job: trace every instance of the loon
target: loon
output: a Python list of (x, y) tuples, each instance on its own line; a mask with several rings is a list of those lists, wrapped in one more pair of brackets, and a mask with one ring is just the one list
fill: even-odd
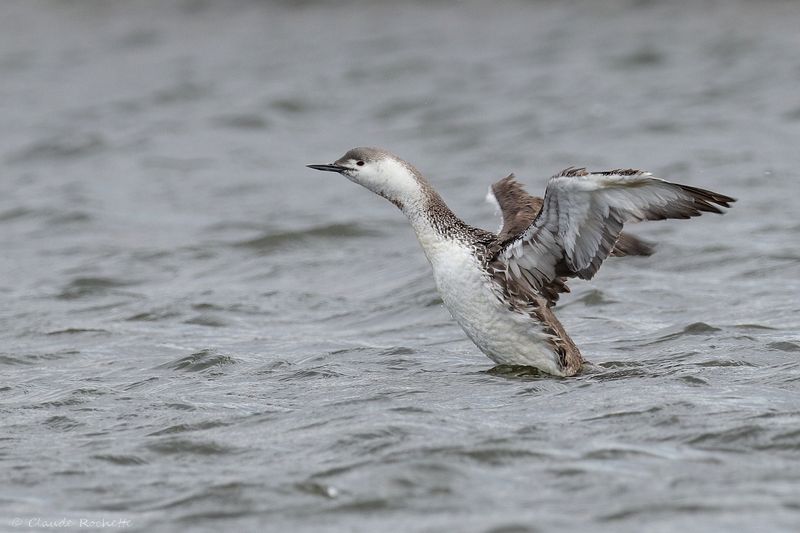
[(568, 278), (592, 279), (607, 256), (650, 255), (654, 251), (651, 244), (622, 231), (624, 223), (648, 220), (687, 219), (707, 212), (721, 214), (735, 199), (712, 191), (662, 180), (645, 171), (628, 169), (593, 172), (571, 166), (549, 179), (543, 199), (528, 195), (512, 174), (491, 186), (488, 196), (501, 210), (503, 225), (497, 234), (468, 225), (456, 216), (417, 168), (384, 149), (361, 147), (350, 150), (332, 164), (306, 165), (315, 170), (335, 172), (389, 200), (401, 210), (409, 220), (433, 271), (435, 284), (447, 309), (474, 344), (496, 364), (532, 367), (555, 376), (575, 376), (587, 362), (552, 311), (561, 293), (568, 292)]

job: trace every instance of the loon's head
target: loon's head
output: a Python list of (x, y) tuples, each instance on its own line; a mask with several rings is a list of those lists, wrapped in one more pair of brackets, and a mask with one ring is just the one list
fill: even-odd
[(350, 150), (332, 164), (312, 165), (306, 165), (313, 169), (340, 173), (351, 181), (361, 185), (401, 207), (419, 201), (423, 195), (424, 179), (414, 167), (388, 151), (378, 148), (358, 147)]

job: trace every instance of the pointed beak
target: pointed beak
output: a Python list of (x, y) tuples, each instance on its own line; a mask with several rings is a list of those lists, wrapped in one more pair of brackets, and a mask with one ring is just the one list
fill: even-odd
[(348, 168), (343, 166), (332, 164), (324, 164), (320, 165), (307, 165), (307, 167), (317, 170), (323, 171), (327, 171), (340, 173), (344, 171), (349, 170)]

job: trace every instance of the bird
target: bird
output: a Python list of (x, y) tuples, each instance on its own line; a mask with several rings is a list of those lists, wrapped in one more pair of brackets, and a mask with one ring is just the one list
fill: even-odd
[(530, 196), (512, 174), (491, 186), (488, 195), (501, 208), (502, 228), (496, 233), (469, 225), (454, 214), (423, 174), (409, 163), (383, 148), (360, 147), (351, 149), (333, 163), (306, 165), (313, 170), (335, 172), (390, 201), (407, 217), (432, 268), (434, 281), (443, 303), (470, 340), (497, 365), (528, 367), (559, 377), (574, 376), (589, 365), (552, 310), (572, 277), (587, 280), (594, 277), (604, 260), (611, 255), (651, 255), (654, 249), (651, 243), (622, 231), (625, 224), (647, 220), (686, 219), (706, 213), (722, 214), (736, 199), (698, 187), (669, 182), (642, 170), (622, 169), (594, 172), (581, 167), (569, 167), (549, 178), (543, 198)]

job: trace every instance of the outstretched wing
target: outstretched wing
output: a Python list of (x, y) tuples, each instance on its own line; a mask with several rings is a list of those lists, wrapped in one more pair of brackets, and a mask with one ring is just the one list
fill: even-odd
[(699, 188), (668, 182), (654, 177), (648, 173), (632, 169), (590, 173), (584, 169), (569, 168), (550, 179), (540, 212), (527, 228), (502, 246), (489, 263), (496, 279), (503, 283), (512, 298), (519, 297), (524, 300), (535, 294), (545, 296), (551, 304), (564, 289), (564, 277), (592, 278), (618, 242), (624, 224), (630, 222), (699, 216), (704, 212), (723, 213), (717, 206), (729, 207), (733, 198)]
[[(494, 203), (499, 207), (502, 217), (502, 227), (497, 238), (502, 244), (519, 235), (529, 227), (539, 213), (543, 205), (543, 199), (531, 195), (526, 192), (522, 184), (516, 181), (514, 174), (510, 175), (494, 183), (487, 194), (487, 200)], [(648, 256), (653, 254), (655, 250), (652, 244), (636, 236), (623, 232), (619, 236), (610, 255), (620, 257), (629, 255)]]
[(502, 216), (502, 227), (498, 235), (499, 241), (505, 241), (517, 235), (527, 229), (539, 213), (543, 204), (543, 200), (528, 194), (512, 174), (492, 184), (486, 199), (495, 202), (499, 208)]

